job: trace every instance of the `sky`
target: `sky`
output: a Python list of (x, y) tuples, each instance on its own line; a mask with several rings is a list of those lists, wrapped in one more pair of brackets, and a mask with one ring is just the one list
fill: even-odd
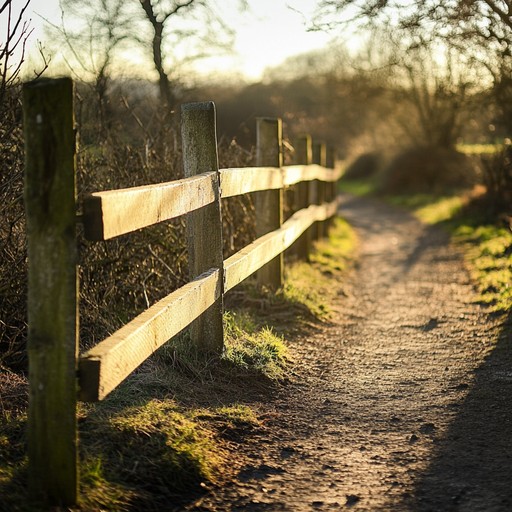
[[(217, 72), (228, 72), (241, 75), (252, 81), (258, 81), (266, 68), (278, 66), (288, 57), (325, 47), (333, 37), (331, 33), (307, 31), (307, 23), (318, 4), (318, 0), (249, 0), (250, 14), (240, 15), (236, 11), (237, 0), (219, 0), (219, 5), (228, 22), (236, 30), (235, 55), (208, 62), (208, 71)], [(34, 48), (38, 40), (44, 40), (43, 17), (58, 25), (60, 18), (59, 0), (31, 0), (30, 9), (31, 26), (34, 30), (28, 46)], [(22, 4), (25, 0), (14, 0), (15, 4)]]

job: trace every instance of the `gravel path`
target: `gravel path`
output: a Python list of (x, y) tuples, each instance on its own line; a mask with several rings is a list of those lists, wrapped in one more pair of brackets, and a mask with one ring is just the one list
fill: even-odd
[(459, 252), (449, 244), (448, 236), (440, 229), (423, 225), (406, 213), (371, 200), (344, 197), (341, 213), (356, 228), (360, 241), (360, 256), (358, 265), (343, 283), (336, 283), (340, 291), (334, 324), (320, 328), (313, 336), (297, 340), (292, 348), (296, 362), (296, 376), (267, 403), (259, 405), (265, 426), (248, 436), (239, 449), (236, 478), (220, 488), (213, 489), (188, 509), (200, 511), (307, 511), (311, 510), (402, 511), (512, 511), (512, 364), (510, 330), (507, 336), (503, 327), (475, 302), (475, 295)]

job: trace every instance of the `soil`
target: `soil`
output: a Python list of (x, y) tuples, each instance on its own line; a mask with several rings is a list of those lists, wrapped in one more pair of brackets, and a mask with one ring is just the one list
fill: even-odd
[(341, 282), (333, 283), (338, 289), (335, 319), (312, 334), (295, 339), (291, 348), (295, 362), (294, 375), (289, 383), (273, 393), (267, 401), (258, 405), (262, 426), (251, 432), (237, 447), (234, 479), (212, 489), (185, 509), (201, 511), (285, 511), (336, 510), (373, 511), (512, 511), (512, 360), (510, 318), (493, 316), (479, 303), (459, 249), (450, 244), (448, 234), (440, 228), (425, 226), (406, 213), (370, 199), (344, 197), (340, 213), (355, 227), (360, 241), (358, 264)]

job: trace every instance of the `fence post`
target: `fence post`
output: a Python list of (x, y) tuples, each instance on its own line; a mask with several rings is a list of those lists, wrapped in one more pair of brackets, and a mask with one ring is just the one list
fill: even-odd
[[(326, 193), (326, 199), (328, 203), (334, 201), (337, 195), (337, 182), (331, 182), (327, 184)], [(329, 168), (334, 169), (335, 165), (335, 149), (329, 146), (326, 150), (326, 167)], [(332, 225), (334, 221), (335, 215), (325, 221), (325, 230), (327, 235), (329, 229)]]
[[(318, 142), (313, 145), (313, 163), (317, 164), (323, 167), (326, 167), (326, 144), (324, 143)], [(327, 184), (325, 181), (315, 180), (316, 190), (315, 204), (321, 205), (325, 202), (326, 196), (326, 190)], [(326, 230), (325, 222), (316, 222), (315, 237), (318, 240), (325, 236)]]
[[(296, 144), (296, 164), (308, 165), (312, 163), (312, 139), (308, 134), (297, 139)], [(295, 244), (298, 258), (308, 261), (311, 247), (311, 242), (312, 234), (311, 229), (309, 229), (299, 237)], [(298, 187), (297, 192), (297, 208), (298, 210), (306, 208), (310, 205), (310, 182), (301, 182), (296, 186)]]
[[(217, 148), (215, 106), (213, 102), (185, 103), (181, 109), (181, 126), (184, 170), (186, 178), (209, 171), (216, 171), (215, 188), (215, 201), (207, 206), (187, 214), (187, 223), (189, 266), (192, 279), (212, 268), (219, 268), (221, 287), (223, 282), (223, 252), (219, 170)], [(221, 355), (223, 348), (223, 297), (222, 289), (219, 298), (207, 311), (191, 324), (190, 329), (191, 338), (196, 348), (206, 355), (210, 354)]]
[(25, 202), (27, 225), (28, 251), (28, 344), (30, 390), (28, 420), (29, 491), (32, 499), (54, 505), (71, 505), (76, 502), (78, 481), (76, 404), (77, 390), (76, 367), (78, 340), (77, 279), (77, 263), (75, 187), (75, 141), (73, 113), (73, 84), (70, 78), (37, 80), (23, 85), (23, 98), (25, 146)]
[[(282, 146), (282, 119), (257, 118), (257, 166), (282, 167), (283, 163)], [(256, 236), (260, 237), (281, 227), (283, 220), (283, 189), (254, 192), (254, 201), (256, 216)], [(257, 280), (259, 285), (275, 290), (283, 286), (284, 280), (283, 270), (284, 266), (283, 252), (257, 271)]]

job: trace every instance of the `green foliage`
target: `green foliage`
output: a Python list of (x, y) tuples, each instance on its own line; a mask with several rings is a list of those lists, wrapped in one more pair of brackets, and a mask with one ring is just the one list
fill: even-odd
[(357, 242), (354, 232), (345, 220), (336, 217), (327, 239), (316, 242), (314, 250), (310, 256), (310, 263), (298, 262), (286, 268), (286, 280), (284, 288), (277, 297), (289, 303), (305, 308), (310, 315), (317, 319), (328, 319), (331, 313), (329, 305), (332, 301), (337, 290), (333, 286), (333, 276), (338, 276), (351, 264)]
[(339, 189), (343, 192), (354, 195), (359, 196), (371, 195), (375, 192), (376, 184), (374, 179), (356, 180), (348, 180), (343, 177), (339, 183)]

